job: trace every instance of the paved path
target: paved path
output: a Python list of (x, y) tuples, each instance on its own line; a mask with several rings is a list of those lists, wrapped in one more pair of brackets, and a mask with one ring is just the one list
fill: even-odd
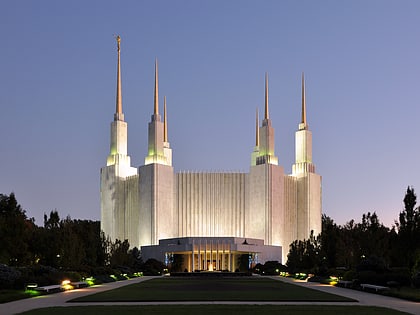
[(67, 291), (59, 293), (44, 295), (36, 297), (0, 304), (0, 315), (8, 315), (17, 314), (32, 309), (56, 306), (69, 306), (76, 305), (76, 303), (65, 303), (69, 300), (91, 294), (105, 291), (151, 279), (152, 277), (143, 277), (135, 278), (124, 281), (119, 281), (91, 287)]
[[(420, 303), (411, 302), (394, 298), (358, 291), (326, 285), (321, 285), (317, 283), (299, 281), (295, 281), (291, 279), (279, 277), (271, 277), (274, 279), (282, 281), (291, 282), (295, 284), (308, 287), (330, 293), (336, 294), (354, 299), (360, 302), (332, 302), (328, 303), (322, 302), (238, 302), (225, 301), (167, 302), (164, 304), (189, 304), (193, 305), (206, 304), (235, 304), (242, 305), (246, 304), (259, 305), (267, 304), (276, 305), (359, 305), (387, 307), (416, 315), (420, 315)], [(17, 314), (32, 309), (56, 306), (99, 305), (162, 305), (164, 302), (136, 302), (86, 303), (65, 303), (69, 300), (79, 297), (116, 288), (123, 286), (148, 280), (155, 277), (141, 277), (138, 278), (101, 285), (88, 288), (79, 289), (70, 291), (11, 302), (10, 303), (0, 304), (0, 315), (7, 315)]]
[(283, 281), (292, 283), (298, 285), (307, 287), (329, 293), (335, 294), (354, 299), (360, 302), (356, 304), (371, 306), (379, 306), (393, 309), (405, 312), (416, 315), (420, 315), (420, 303), (412, 302), (400, 299), (366, 292), (349, 289), (328, 285), (324, 285), (317, 283), (313, 282), (299, 281), (288, 278), (280, 277), (272, 277), (275, 279)]

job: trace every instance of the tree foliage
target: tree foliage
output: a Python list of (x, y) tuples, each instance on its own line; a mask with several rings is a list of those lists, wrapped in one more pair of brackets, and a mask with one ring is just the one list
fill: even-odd
[(414, 275), (420, 271), (420, 208), (416, 207), (417, 201), (413, 187), (408, 187), (404, 199), (404, 209), (399, 215), (399, 221), (395, 221), (396, 227), (388, 228), (383, 225), (375, 212), (363, 214), (359, 224), (352, 220), (341, 226), (336, 224), (331, 218), (325, 215), (322, 216), (322, 233), (316, 237), (312, 234), (308, 240), (296, 240), (290, 246), (287, 264), (291, 272), (296, 270), (321, 273), (329, 268), (342, 268), (340, 269), (382, 272), (392, 267), (401, 267), (408, 268)]
[(138, 249), (130, 250), (128, 240), (111, 242), (100, 230), (100, 222), (88, 220), (74, 220), (68, 217), (62, 220), (56, 210), (44, 215), (44, 227), (35, 226), (33, 219), (28, 219), (25, 212), (17, 202), (15, 196), (12, 192), (10, 195), (0, 195), (0, 238), (2, 242), (0, 249), (0, 263), (12, 266), (25, 266), (37, 264), (65, 270), (88, 270), (95, 267), (116, 266), (121, 265), (138, 267), (140, 256)]
[(404, 203), (404, 207), (403, 211), (399, 213), (399, 221), (395, 222), (398, 230), (398, 242), (400, 246), (399, 248), (401, 257), (406, 260), (410, 269), (416, 268), (414, 269), (420, 270), (420, 208), (416, 207), (417, 201), (417, 197), (412, 187), (408, 187), (403, 201)]
[(1, 242), (0, 251), (0, 263), (15, 266), (31, 264), (33, 262), (29, 250), (29, 245), (36, 227), (33, 219), (28, 219), (25, 212), (17, 202), (17, 201), (13, 192), (9, 196), (0, 194), (0, 238)]

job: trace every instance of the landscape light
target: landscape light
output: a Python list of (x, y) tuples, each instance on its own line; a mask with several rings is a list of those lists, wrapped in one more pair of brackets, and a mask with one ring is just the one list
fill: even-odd
[(65, 290), (72, 290), (73, 288), (72, 284), (71, 286), (71, 281), (69, 280), (63, 280), (61, 284), (62, 289)]
[(86, 281), (88, 285), (91, 286), (95, 284), (95, 280), (94, 277), (89, 277), (84, 279), (85, 281), (85, 283)]
[(334, 285), (338, 283), (338, 277), (334, 276), (330, 276), (330, 280), (329, 283), (330, 285)]

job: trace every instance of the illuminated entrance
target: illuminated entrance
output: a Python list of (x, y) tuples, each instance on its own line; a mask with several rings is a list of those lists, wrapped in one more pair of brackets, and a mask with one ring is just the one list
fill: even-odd
[(182, 262), (182, 271), (194, 272), (195, 271), (226, 271), (235, 272), (239, 267), (239, 260), (244, 258), (248, 260), (248, 267), (252, 267), (259, 263), (263, 263), (269, 260), (275, 260), (281, 262), (281, 258), (282, 250), (281, 246), (272, 246), (264, 245), (263, 240), (257, 239), (230, 237), (187, 237), (183, 238), (179, 238), (160, 240), (158, 245), (141, 247), (143, 259), (154, 258), (165, 262), (168, 266), (177, 259)]

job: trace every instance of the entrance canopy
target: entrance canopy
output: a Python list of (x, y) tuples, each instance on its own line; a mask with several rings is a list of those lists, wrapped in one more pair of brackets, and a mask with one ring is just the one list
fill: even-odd
[(152, 258), (163, 261), (168, 265), (172, 260), (175, 255), (182, 255), (183, 270), (188, 272), (199, 271), (235, 271), (238, 267), (238, 260), (240, 255), (248, 255), (249, 259), (249, 267), (268, 261), (277, 261), (282, 262), (282, 246), (276, 246), (264, 245), (264, 241), (260, 239), (243, 238), (233, 237), (184, 237), (180, 238), (176, 238), (159, 240), (159, 245), (143, 246), (141, 248), (142, 255), (144, 260)]

